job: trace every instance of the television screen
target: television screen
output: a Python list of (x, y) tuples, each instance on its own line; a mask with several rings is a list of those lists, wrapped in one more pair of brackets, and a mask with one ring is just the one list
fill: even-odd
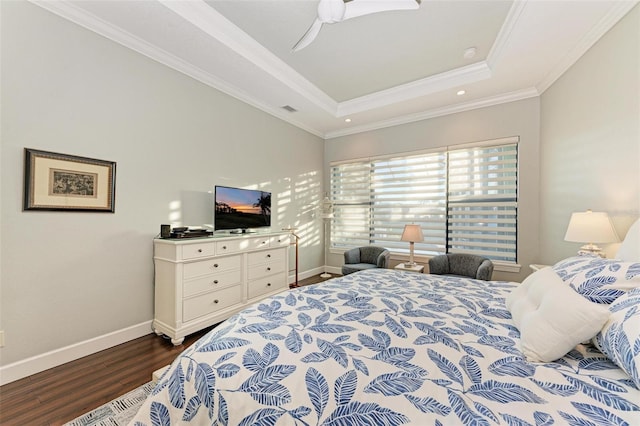
[(220, 186), (215, 186), (215, 202), (214, 225), (215, 230), (244, 229), (267, 227), (271, 226), (271, 193), (258, 190), (253, 190)]

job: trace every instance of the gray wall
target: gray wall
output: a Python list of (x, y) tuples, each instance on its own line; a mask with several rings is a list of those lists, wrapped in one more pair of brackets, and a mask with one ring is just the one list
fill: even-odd
[[(540, 262), (551, 264), (575, 254), (581, 244), (562, 241), (572, 212), (590, 209), (609, 213), (620, 237), (624, 236), (633, 220), (640, 215), (640, 5), (636, 7), (597, 42), (594, 46), (541, 96)], [(614, 256), (619, 244), (603, 245), (609, 257)]]
[[(325, 166), (329, 167), (329, 162), (426, 149), (514, 136), (520, 136), (519, 157), (518, 260), (522, 267), (519, 273), (505, 272), (494, 272), (494, 279), (519, 281), (530, 272), (528, 265), (538, 260), (538, 230), (539, 142), (539, 99), (535, 98), (412, 123), (374, 131), (327, 140), (325, 144)], [(341, 253), (329, 254), (328, 263), (338, 267), (343, 261)], [(329, 177), (327, 173), (325, 184), (328, 188)], [(403, 259), (396, 259), (394, 263), (398, 263)]]
[[(323, 260), (320, 237), (323, 223), (313, 214), (322, 195), (323, 167), (323, 144), (322, 140), (93, 33), (26, 2), (1, 2), (2, 59), (1, 186), (1, 279), (0, 328), (6, 332), (6, 347), (0, 349), (2, 366), (153, 319), (153, 281), (152, 242), (162, 223), (196, 221), (195, 226), (207, 219), (206, 201), (215, 184), (238, 186), (256, 185), (273, 193), (273, 230), (292, 225), (299, 226), (302, 239), (300, 250), (300, 271), (321, 267)], [(23, 151), (25, 147), (108, 160), (117, 162), (116, 214), (22, 211), (23, 173)]]

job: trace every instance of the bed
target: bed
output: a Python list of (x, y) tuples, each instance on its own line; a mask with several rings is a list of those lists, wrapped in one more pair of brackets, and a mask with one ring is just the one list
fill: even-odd
[[(200, 425), (428, 425), (474, 424), (537, 425), (566, 424), (575, 425), (640, 424), (640, 378), (637, 373), (640, 357), (640, 263), (577, 257), (564, 260), (541, 274), (536, 273), (522, 283), (485, 281), (381, 269), (363, 271), (310, 286), (293, 289), (270, 298), (228, 319), (181, 354), (163, 376), (130, 424), (139, 425), (195, 424)], [(567, 353), (552, 361), (534, 360), (523, 352), (525, 324), (522, 336), (514, 321), (516, 289), (535, 288), (545, 274), (557, 277), (561, 286), (586, 299), (609, 295), (608, 303), (588, 302), (608, 311), (593, 342), (571, 343)], [(561, 345), (552, 344), (551, 352)]]

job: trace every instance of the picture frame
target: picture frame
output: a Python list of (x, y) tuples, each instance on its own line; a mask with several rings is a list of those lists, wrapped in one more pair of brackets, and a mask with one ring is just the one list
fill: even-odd
[(115, 176), (116, 166), (115, 162), (25, 148), (23, 210), (106, 212), (115, 213)]

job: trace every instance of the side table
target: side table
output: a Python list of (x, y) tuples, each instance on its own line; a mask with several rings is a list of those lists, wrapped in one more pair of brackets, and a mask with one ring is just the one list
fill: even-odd
[(552, 265), (538, 264), (530, 264), (529, 266), (531, 270), (532, 270), (535, 272), (546, 267), (548, 267)]
[(423, 273), (424, 269), (424, 265), (414, 264), (416, 265), (409, 265), (404, 263), (400, 263), (393, 268), (396, 270), (400, 270), (419, 273)]

